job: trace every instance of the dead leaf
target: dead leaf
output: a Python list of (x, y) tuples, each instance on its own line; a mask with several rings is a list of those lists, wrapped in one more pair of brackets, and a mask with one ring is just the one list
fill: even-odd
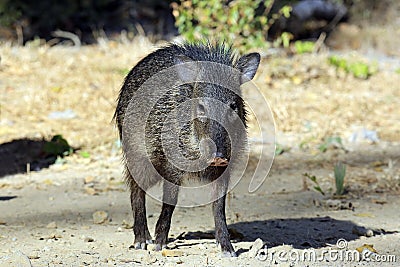
[(355, 249), (360, 253), (361, 253), (366, 249), (374, 253), (378, 253), (377, 252), (374, 248), (372, 244), (363, 244), (363, 245)]
[(176, 257), (183, 256), (184, 253), (182, 251), (178, 250), (169, 250), (166, 249), (162, 250), (162, 255), (165, 257)]

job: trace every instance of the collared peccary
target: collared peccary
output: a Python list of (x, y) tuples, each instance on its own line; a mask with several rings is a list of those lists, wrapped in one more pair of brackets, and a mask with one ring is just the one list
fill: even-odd
[[(152, 240), (147, 224), (145, 204), (145, 191), (161, 181), (156, 176), (163, 177), (163, 203), (162, 210), (155, 229), (155, 251), (166, 247), (172, 214), (178, 201), (179, 186), (187, 179), (195, 179), (212, 185), (212, 193), (215, 197), (212, 204), (215, 227), (215, 237), (225, 256), (237, 256), (230, 241), (225, 215), (225, 199), (231, 174), (230, 167), (235, 166), (232, 144), (243, 149), (246, 139), (246, 130), (238, 131), (237, 125), (246, 125), (246, 112), (243, 100), (240, 95), (240, 85), (254, 77), (260, 61), (260, 54), (250, 53), (239, 58), (230, 47), (224, 44), (212, 44), (207, 41), (198, 43), (170, 44), (153, 52), (143, 59), (129, 72), (120, 91), (115, 116), (123, 146), (125, 169), (125, 178), (131, 192), (131, 202), (134, 219), (133, 231), (135, 236), (134, 247), (138, 249), (145, 249)], [(183, 157), (191, 160), (202, 159), (203, 168), (184, 168), (175, 164), (167, 154), (169, 144)], [(158, 83), (148, 83), (151, 78), (165, 71), (164, 76)], [(150, 171), (146, 163), (147, 158), (156, 171), (156, 173)], [(168, 136), (175, 139), (169, 141), (167, 136), (163, 141), (163, 134), (168, 135), (168, 131), (176, 131)], [(180, 105), (193, 99), (185, 109), (179, 109)], [(143, 121), (143, 135), (135, 134), (140, 128)], [(151, 110), (146, 114), (146, 105), (151, 106)], [(139, 92), (142, 87), (147, 87), (148, 91)], [(190, 119), (180, 119), (181, 115)], [(210, 62), (213, 65), (203, 65)], [(172, 72), (165, 72), (171, 68)]]

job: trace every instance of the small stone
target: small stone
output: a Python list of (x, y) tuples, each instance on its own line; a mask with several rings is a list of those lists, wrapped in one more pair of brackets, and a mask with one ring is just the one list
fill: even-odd
[(108, 217), (108, 213), (104, 211), (98, 211), (94, 212), (92, 216), (93, 218), (93, 222), (96, 224), (101, 224), (105, 222), (109, 219)]
[(85, 192), (90, 195), (98, 195), (98, 192), (95, 191), (97, 190), (91, 187), (85, 187)]
[(56, 229), (57, 227), (57, 225), (55, 221), (51, 222), (45, 227), (51, 229)]
[(94, 182), (94, 177), (92, 176), (87, 176), (86, 178), (85, 176), (84, 183), (86, 184)]
[(251, 248), (248, 253), (249, 258), (255, 258), (260, 249), (262, 249), (264, 245), (264, 243), (262, 239), (259, 238), (255, 240)]
[(39, 259), (40, 258), (38, 254), (38, 252), (33, 252), (27, 257), (30, 259)]
[(352, 230), (352, 233), (357, 235), (360, 236), (372, 237), (374, 234), (373, 230), (364, 228), (365, 227), (355, 226), (354, 226)]
[(85, 237), (84, 240), (84, 242), (94, 242), (94, 239), (90, 237)]
[(370, 229), (369, 228), (366, 232), (366, 236), (368, 237), (372, 237), (374, 234), (374, 232)]
[(157, 260), (157, 258), (153, 257), (152, 258), (149, 254), (149, 256), (145, 257), (144, 261), (147, 265), (155, 263)]

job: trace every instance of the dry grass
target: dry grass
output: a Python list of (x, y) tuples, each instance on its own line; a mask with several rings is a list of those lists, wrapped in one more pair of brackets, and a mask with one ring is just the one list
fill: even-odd
[[(102, 42), (98, 45), (77, 48), (56, 46), (51, 48), (45, 45), (21, 47), (17, 47), (6, 44), (0, 45), (1, 62), (0, 67), (1, 114), (0, 123), (0, 143), (24, 137), (33, 138), (49, 137), (55, 134), (61, 134), (74, 146), (91, 150), (101, 146), (113, 144), (117, 139), (116, 129), (111, 122), (115, 106), (115, 101), (124, 77), (131, 67), (140, 59), (157, 47), (141, 38), (129, 43)], [(308, 55), (290, 57), (272, 57), (263, 61), (255, 81), (272, 106), (278, 131), (297, 136), (297, 142), (308, 140), (318, 142), (325, 136), (336, 134), (345, 138), (357, 127), (365, 127), (377, 131), (381, 139), (389, 141), (400, 141), (400, 113), (399, 109), (400, 97), (400, 75), (392, 71), (381, 70), (367, 80), (360, 80), (344, 73), (338, 72), (327, 63), (327, 54)], [(55, 120), (48, 117), (50, 112), (70, 109), (76, 114), (75, 118), (67, 120)], [(255, 109), (265, 109), (263, 105)]]
[[(0, 47), (1, 59), (0, 75), (2, 96), (1, 103), (1, 115), (0, 138), (1, 142), (23, 137), (46, 137), (59, 133), (75, 146), (91, 147), (112, 142), (117, 138), (112, 122), (116, 98), (124, 77), (127, 72), (137, 61), (148, 53), (153, 47), (146, 39), (139, 39), (133, 43), (125, 44), (113, 42), (104, 42), (100, 45), (77, 48), (56, 46), (51, 48), (46, 46), (32, 47), (14, 47), (4, 44)], [(56, 120), (48, 118), (49, 113), (55, 111), (62, 111), (70, 109), (78, 116), (69, 120)]]

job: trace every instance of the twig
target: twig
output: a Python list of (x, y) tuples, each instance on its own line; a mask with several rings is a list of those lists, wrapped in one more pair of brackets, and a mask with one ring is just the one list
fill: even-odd
[(23, 34), (22, 26), (18, 24), (16, 26), (17, 39), (18, 45), (22, 46), (23, 44), (24, 39)]
[(313, 52), (314, 53), (318, 52), (322, 46), (325, 40), (327, 35), (326, 36), (326, 32), (322, 32), (319, 37), (315, 43), (314, 47)]
[(72, 41), (75, 47), (79, 47), (81, 46), (81, 42), (79, 37), (75, 34), (70, 32), (59, 30), (57, 30), (52, 33), (52, 35), (55, 37), (59, 37), (69, 39)]

